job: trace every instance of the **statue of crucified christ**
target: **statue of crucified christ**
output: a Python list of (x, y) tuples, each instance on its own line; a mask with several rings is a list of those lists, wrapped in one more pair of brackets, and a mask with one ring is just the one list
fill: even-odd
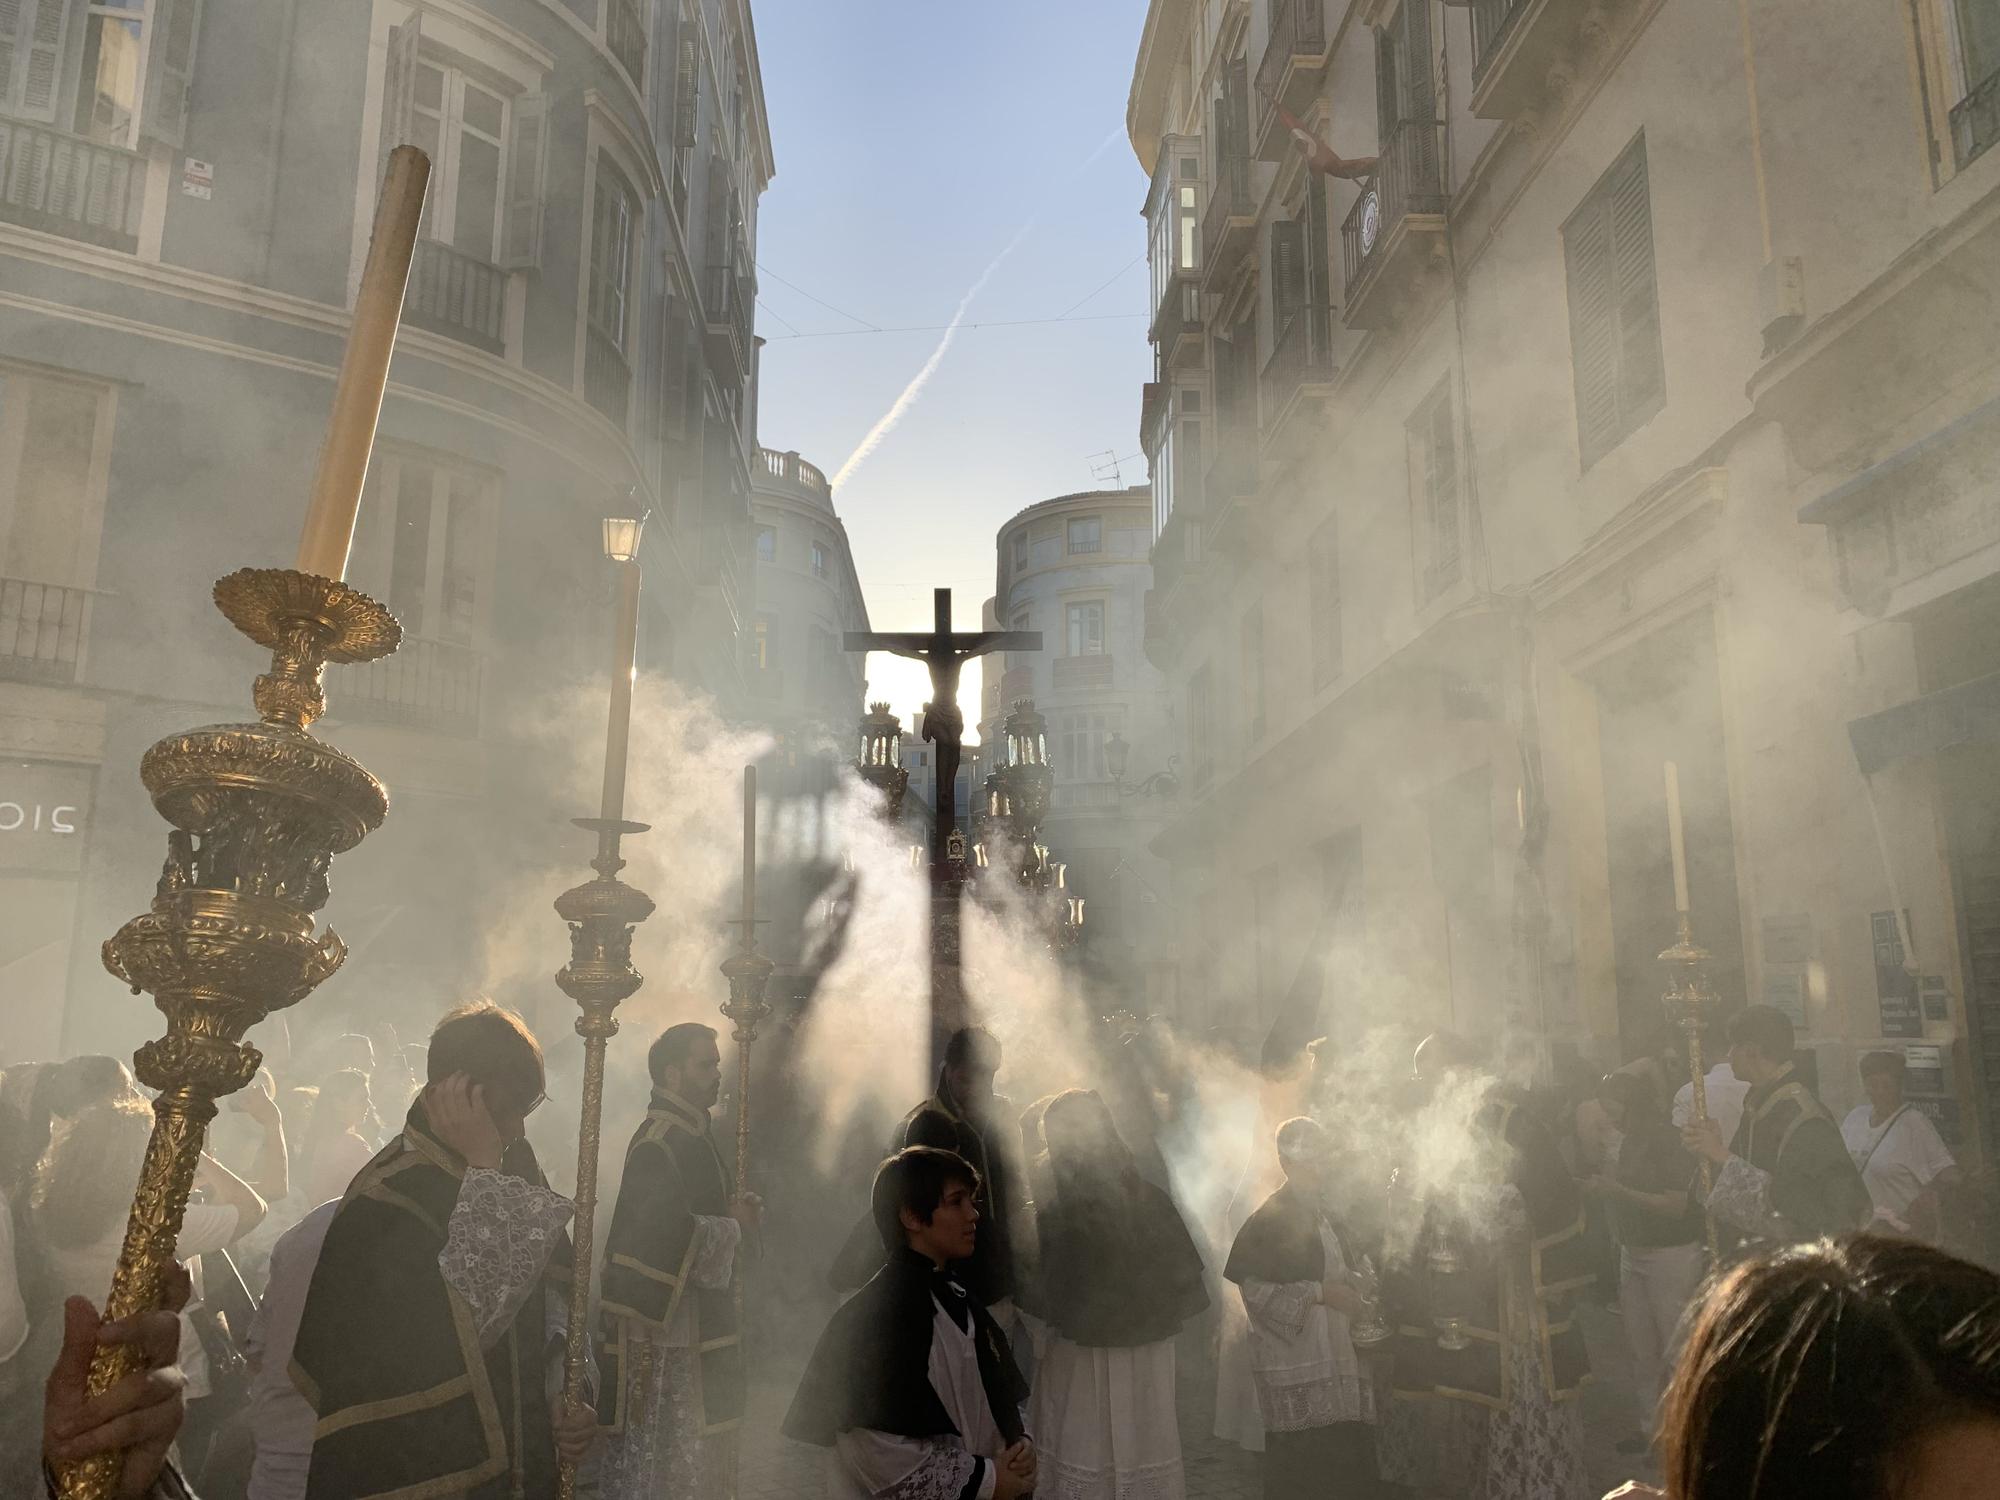
[(847, 651), (877, 650), (925, 662), (932, 680), (932, 697), (923, 709), (923, 736), (937, 745), (937, 801), (933, 834), (933, 858), (943, 860), (956, 819), (956, 777), (961, 758), (964, 721), (957, 699), (960, 670), (966, 659), (998, 651), (1040, 651), (1043, 637), (1034, 631), (1002, 631), (956, 634), (951, 629), (951, 590), (942, 587), (934, 591), (934, 629), (929, 633), (848, 632), (843, 643)]

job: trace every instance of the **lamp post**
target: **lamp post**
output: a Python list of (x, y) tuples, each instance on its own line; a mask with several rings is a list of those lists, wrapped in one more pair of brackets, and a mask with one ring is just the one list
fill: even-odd
[(1135, 784), (1126, 785), (1125, 777), (1129, 767), (1131, 746), (1115, 729), (1108, 737), (1105, 747), (1106, 766), (1114, 784), (1121, 796), (1172, 800), (1178, 796), (1179, 786), (1177, 771), (1179, 756), (1169, 756), (1165, 769), (1153, 773)]
[(1015, 839), (1031, 847), (1050, 805), (1054, 774), (1048, 762), (1045, 717), (1036, 710), (1031, 699), (1017, 700), (1002, 725), (1006, 743), (1006, 763), (999, 773), (1006, 794), (1007, 814)]
[(860, 722), (860, 753), (854, 767), (863, 780), (883, 794), (883, 815), (892, 826), (900, 824), (909, 775), (901, 760), (901, 725), (899, 717), (892, 713), (886, 700), (869, 704), (869, 711)]
[[(609, 1038), (617, 1032), (616, 1007), (641, 987), (643, 978), (630, 961), (633, 929), (656, 909), (650, 897), (619, 880), (622, 836), (646, 832), (649, 825), (624, 819), (624, 798), (642, 572), (637, 556), (646, 516), (608, 519), (603, 522), (603, 551), (620, 571), (603, 781), (598, 818), (574, 819), (575, 825), (597, 834), (596, 878), (561, 894), (554, 905), (570, 932), (571, 959), (556, 976), (557, 986), (581, 1008), (574, 1028), (585, 1043), (573, 1233), (574, 1251), (563, 1390), (564, 1405), (573, 1410), (582, 1404), (589, 1330), (589, 1307), (606, 1054)], [(565, 1500), (575, 1495), (575, 1467), (565, 1461), (559, 1473), (559, 1495)]]
[[(329, 862), (378, 827), (388, 811), (387, 791), (362, 765), (308, 732), (325, 711), (324, 667), (379, 659), (398, 648), (402, 629), (387, 608), (343, 582), (430, 174), (429, 158), (407, 144), (391, 153), (293, 568), (242, 568), (214, 585), (215, 606), (240, 632), (271, 652), (270, 669), (254, 681), (258, 722), (209, 725), (166, 737), (142, 757), (139, 778), (172, 831), (149, 911), (126, 922), (103, 946), (104, 966), (135, 993), (149, 992), (166, 1020), (165, 1035), (137, 1049), (135, 1076), (155, 1091), (154, 1116), (104, 1314), (122, 1321), (160, 1306), (215, 1100), (248, 1084), (263, 1060), (245, 1035), (272, 1011), (299, 1003), (342, 964), (347, 950), (332, 929), (316, 932), (316, 913), (327, 903)], [(55, 1465), (64, 1500), (104, 1500), (119, 1488), (125, 1454), (117, 1451)], [(88, 1386), (95, 1396), (141, 1366), (137, 1345), (101, 1346), (92, 1357)]]

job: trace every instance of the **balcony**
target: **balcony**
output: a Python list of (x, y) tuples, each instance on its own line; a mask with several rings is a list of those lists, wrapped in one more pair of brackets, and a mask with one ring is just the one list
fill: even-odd
[(456, 339), (495, 355), (504, 355), (504, 311), (508, 273), (435, 240), (421, 239), (415, 244), (403, 314), (405, 323)]
[(0, 578), (0, 679), (64, 685), (78, 680), (88, 631), (91, 597), (87, 590), (19, 579)]
[(1154, 316), (1148, 336), (1158, 349), (1159, 368), (1162, 373), (1178, 368), (1184, 361), (1199, 363), (1203, 330), (1200, 287), (1193, 271), (1179, 271), (1170, 278)]
[(1582, 49), (1585, 29), (1596, 6), (1588, 0), (1471, 0), (1473, 87), (1469, 107), (1477, 118), (1509, 119), (1533, 110), (1549, 93), (1549, 74), (1566, 66)]
[(710, 265), (703, 281), (705, 334), (709, 357), (725, 384), (739, 384), (748, 376), (753, 352), (752, 335), (755, 286), (731, 264)]
[(400, 725), (469, 737), (479, 730), (483, 668), (482, 655), (465, 645), (433, 639), (406, 638), (395, 654), (370, 662), (335, 669), (341, 674), (329, 694), (337, 713), (347, 719)]
[(0, 117), (0, 220), (130, 253), (137, 249), (145, 180), (144, 160), (134, 152), (94, 143), (41, 125)]
[(1099, 692), (1108, 691), (1114, 686), (1114, 660), (1109, 654), (1093, 654), (1055, 657), (1052, 661), (1053, 689), (1057, 694)]
[(1142, 384), (1140, 427), (1140, 447), (1149, 457), (1157, 451), (1163, 424), (1170, 413), (1171, 405), (1170, 395), (1171, 387), (1163, 382), (1153, 381)]
[[(758, 447), (755, 471), (758, 482), (762, 488), (795, 489), (830, 505), (830, 483), (822, 471), (793, 451), (781, 451)], [(766, 479), (778, 482), (774, 487)]]
[(1247, 546), (1250, 514), (1255, 499), (1257, 472), (1249, 433), (1224, 433), (1204, 478), (1208, 530), (1206, 552), (1239, 553)]
[(1957, 168), (1962, 169), (2000, 139), (2000, 71), (1996, 71), (1973, 88), (1966, 98), (1952, 108), (1948, 116)]
[(1287, 149), (1288, 132), (1279, 115), (1280, 104), (1296, 117), (1302, 117), (1317, 90), (1328, 61), (1329, 30), (1325, 14), (1327, 0), (1272, 0), (1267, 44), (1257, 70), (1258, 111), (1255, 137), (1257, 158), (1266, 161), (1280, 161)]
[(586, 330), (585, 367), (585, 400), (622, 430), (626, 430), (629, 415), (631, 375), (629, 365), (617, 341), (591, 323)]
[(1374, 177), (1366, 185), (1344, 221), (1341, 236), (1345, 281), (1345, 322), (1351, 328), (1377, 328), (1396, 320), (1398, 309), (1419, 290), (1419, 283), (1442, 256), (1446, 200), (1441, 179), (1439, 125), (1434, 121), (1402, 121), (1385, 142)]
[(1217, 162), (1217, 176), (1203, 218), (1201, 241), (1201, 271), (1203, 288), (1214, 289), (1220, 287), (1229, 274), (1244, 262), (1255, 242), (1256, 211), (1251, 188), (1249, 158), (1241, 157)]
[(1322, 306), (1306, 306), (1293, 311), (1278, 330), (1271, 353), (1264, 366), (1260, 381), (1261, 415), (1266, 445), (1276, 444), (1287, 425), (1313, 405), (1314, 399), (1330, 385), (1336, 372), (1331, 347), (1332, 309)]

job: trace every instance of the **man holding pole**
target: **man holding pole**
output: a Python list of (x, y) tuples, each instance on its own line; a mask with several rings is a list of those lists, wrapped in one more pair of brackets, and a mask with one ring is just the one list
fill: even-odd
[(606, 1242), (602, 1277), (600, 1418), (608, 1430), (599, 1490), (609, 1500), (670, 1495), (679, 1500), (718, 1500), (728, 1489), (728, 1445), (720, 1440), (738, 1426), (744, 1407), (743, 1361), (732, 1289), (744, 1235), (757, 1227), (761, 1207), (754, 1195), (737, 1194), (711, 1132), (709, 1112), (719, 1098), (721, 1065), (716, 1031), (696, 1022), (665, 1030), (648, 1052), (654, 1096), (632, 1140)]

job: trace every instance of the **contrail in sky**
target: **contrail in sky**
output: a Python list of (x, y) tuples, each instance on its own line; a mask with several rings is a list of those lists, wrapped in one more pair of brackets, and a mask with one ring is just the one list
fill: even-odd
[[(901, 421), (935, 373), (952, 344), (970, 306), (995, 273), (1036, 226), (1039, 214), (1030, 217), (980, 274), (962, 298), (934, 350), (882, 417), (874, 424), (832, 478), (831, 487), (837, 491)], [(1064, 186), (1094, 163), (1124, 132), (1122, 125), (1113, 128), (1065, 181)]]

